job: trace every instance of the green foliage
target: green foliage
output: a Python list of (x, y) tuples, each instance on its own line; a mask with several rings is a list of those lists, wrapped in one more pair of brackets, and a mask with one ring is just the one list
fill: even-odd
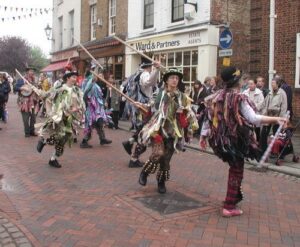
[(32, 46), (30, 52), (30, 66), (34, 67), (38, 71), (39, 71), (43, 68), (49, 64), (49, 60), (47, 59), (45, 54), (43, 52), (40, 47), (36, 46)]

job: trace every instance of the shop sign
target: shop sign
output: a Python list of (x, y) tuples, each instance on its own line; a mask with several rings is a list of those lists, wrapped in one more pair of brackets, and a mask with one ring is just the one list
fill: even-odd
[(194, 31), (192, 32), (163, 36), (138, 41), (134, 42), (127, 42), (131, 45), (135, 47), (134, 48), (140, 51), (155, 51), (180, 48), (186, 47), (197, 46), (203, 44), (203, 31)]
[(70, 50), (66, 51), (62, 51), (52, 55), (52, 59), (51, 60), (52, 62), (64, 60), (71, 58), (78, 57), (79, 55), (77, 51), (78, 50)]

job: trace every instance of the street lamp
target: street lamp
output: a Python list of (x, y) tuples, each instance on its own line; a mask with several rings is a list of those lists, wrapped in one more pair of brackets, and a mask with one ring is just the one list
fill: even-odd
[(54, 39), (50, 38), (52, 30), (52, 29), (49, 25), (48, 23), (45, 29), (44, 29), (46, 34), (47, 40), (51, 40), (54, 41)]

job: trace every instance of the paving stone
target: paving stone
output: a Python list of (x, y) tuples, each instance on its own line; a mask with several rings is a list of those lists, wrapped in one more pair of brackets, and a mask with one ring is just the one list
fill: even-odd
[(7, 247), (15, 247), (17, 246), (13, 243), (8, 243), (10, 244), (5, 244), (2, 246)]
[(5, 239), (3, 238), (9, 237), (9, 234), (6, 232), (4, 232), (0, 234), (0, 239)]
[(7, 231), (10, 233), (14, 233), (20, 231), (18, 228), (14, 227), (9, 227), (11, 228), (7, 228)]
[(24, 234), (21, 232), (14, 232), (16, 233), (12, 233), (12, 237), (14, 238), (17, 238), (24, 237)]
[(31, 247), (33, 246), (29, 243), (23, 243), (18, 246), (20, 247)]
[(13, 241), (11, 237), (7, 237), (9, 238), (5, 238), (1, 240), (1, 243), (4, 244), (12, 243)]
[(19, 238), (15, 239), (15, 242), (18, 244), (25, 243), (29, 243), (28, 239), (24, 237), (23, 238)]

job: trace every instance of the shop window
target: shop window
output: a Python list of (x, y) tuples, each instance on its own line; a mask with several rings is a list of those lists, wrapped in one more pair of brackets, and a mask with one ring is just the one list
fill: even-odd
[(198, 65), (198, 52), (199, 51), (196, 50), (192, 51), (192, 65)]
[(186, 51), (183, 53), (184, 59), (183, 65), (186, 66), (191, 64), (191, 51)]
[(159, 55), (161, 64), (167, 68), (167, 69), (171, 67), (175, 67), (183, 71), (183, 80), (185, 83), (189, 83), (197, 79), (198, 54), (198, 50), (187, 50), (183, 51), (166, 53), (155, 53), (154, 57)]
[(154, 0), (144, 0), (144, 29), (151, 28), (154, 26)]
[(184, 0), (172, 0), (172, 23), (175, 22), (182, 21), (184, 18)]
[(96, 30), (97, 14), (97, 8), (96, 4), (90, 6), (90, 32), (91, 30), (90, 36), (91, 40), (95, 40), (96, 38)]
[(115, 79), (118, 80), (122, 80), (122, 76), (123, 66), (122, 64), (116, 64), (115, 67)]
[(109, 0), (109, 35), (115, 34), (116, 22), (116, 0)]
[(175, 66), (181, 66), (182, 64), (182, 52), (176, 52), (175, 55)]
[(174, 53), (168, 53), (168, 65), (166, 66), (170, 67), (173, 67), (174, 65)]

